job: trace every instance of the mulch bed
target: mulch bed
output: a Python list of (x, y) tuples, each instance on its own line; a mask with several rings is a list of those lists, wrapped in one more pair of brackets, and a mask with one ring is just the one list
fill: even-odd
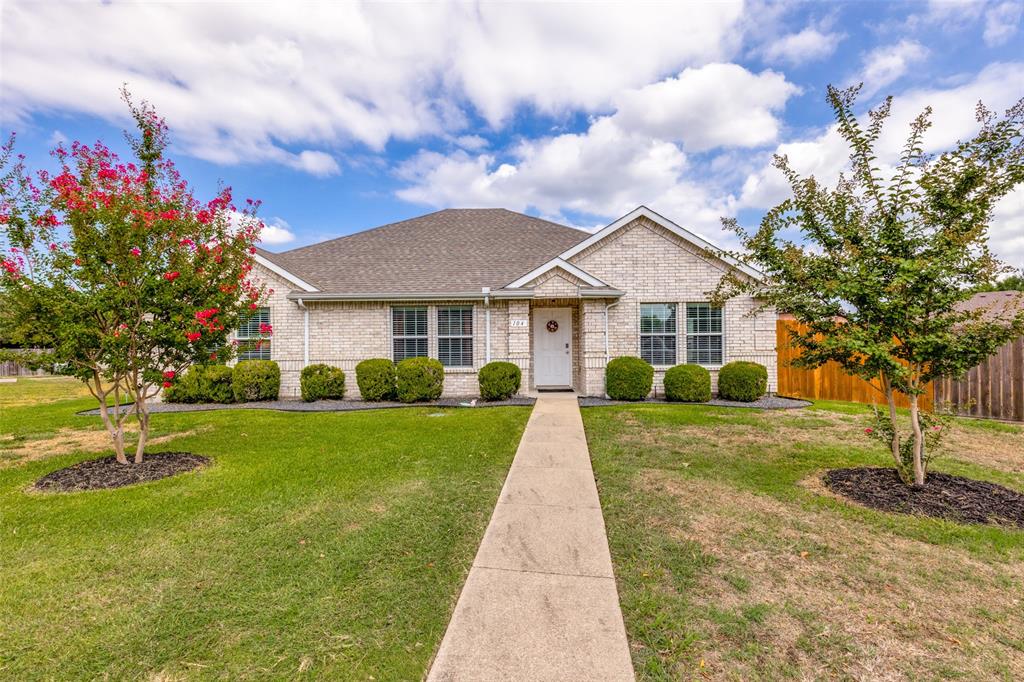
[(50, 473), (38, 480), (34, 485), (35, 490), (63, 492), (118, 488), (143, 482), (161, 479), (201, 467), (209, 463), (209, 458), (186, 452), (160, 452), (146, 454), (141, 464), (119, 464), (114, 456), (85, 461)]
[(928, 473), (924, 487), (917, 488), (905, 485), (893, 468), (858, 467), (829, 470), (823, 477), (824, 484), (832, 491), (871, 508), (889, 512), (924, 515), (963, 523), (1013, 525), (1024, 529), (1024, 494), (994, 483), (941, 473)]

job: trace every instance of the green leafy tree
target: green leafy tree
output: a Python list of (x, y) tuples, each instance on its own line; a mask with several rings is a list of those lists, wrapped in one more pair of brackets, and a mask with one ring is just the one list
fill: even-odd
[(13, 135), (0, 156), (0, 236), (7, 249), (0, 260), (0, 300), (4, 300), (4, 334), (7, 344), (48, 349), (45, 355), (20, 360), (82, 379), (97, 400), (118, 461), (126, 464), (125, 424), (131, 414), (139, 421), (139, 435), (133, 461), (142, 462), (150, 425), (148, 401), (192, 364), (228, 359), (232, 349), (227, 335), (263, 298), (264, 290), (248, 279), (262, 223), (255, 217), (257, 202), (249, 201), (241, 211), (233, 207), (230, 188), (222, 188), (211, 201), (201, 204), (164, 154), (167, 144), (167, 125), (148, 104), (134, 105), (126, 90), (123, 95), (138, 127), (138, 136), (127, 136), (138, 162), (125, 163), (102, 144), (59, 147), (52, 152), (62, 168), (58, 174), (27, 171), (23, 156), (13, 156)]
[[(728, 276), (720, 283), (715, 296), (721, 300), (740, 293), (754, 293), (767, 305), (792, 314), (805, 328), (791, 331), (791, 342), (802, 352), (795, 365), (811, 368), (835, 361), (848, 374), (879, 382), (889, 410), (868, 433), (886, 442), (903, 482), (919, 486), (925, 483), (931, 443), (936, 442), (942, 427), (920, 410), (919, 399), (929, 381), (943, 377), (958, 377), (1024, 331), (1024, 312), (1002, 310), (993, 318), (961, 307), (978, 284), (991, 282), (1009, 270), (990, 253), (986, 238), (994, 204), (1024, 180), (1024, 99), (999, 117), (979, 103), (977, 107), (978, 134), (935, 158), (922, 153), (922, 137), (930, 125), (930, 107), (915, 119), (894, 169), (882, 171), (874, 150), (892, 103), (889, 97), (862, 122), (853, 112), (859, 86), (843, 90), (829, 87), (827, 98), (835, 114), (838, 130), (850, 147), (851, 170), (830, 189), (814, 178), (797, 175), (783, 155), (773, 161), (788, 180), (793, 195), (767, 213), (754, 233), (743, 230), (734, 219), (725, 221), (740, 236), (744, 258), (767, 274), (764, 283)], [(901, 433), (894, 392), (906, 393), (910, 402), (910, 434)]]

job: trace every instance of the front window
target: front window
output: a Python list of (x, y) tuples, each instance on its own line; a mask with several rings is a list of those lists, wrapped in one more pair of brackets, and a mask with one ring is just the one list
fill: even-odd
[(426, 357), (428, 352), (427, 307), (394, 307), (392, 311), (392, 334), (393, 358), (395, 362), (414, 357)]
[(473, 367), (473, 309), (469, 306), (457, 307), (439, 308), (437, 333), (438, 337), (438, 358), (444, 367)]
[(261, 336), (260, 330), (262, 325), (270, 325), (270, 307), (260, 307), (243, 319), (236, 335), (238, 342), (238, 360), (271, 360), (271, 340)]
[(640, 327), (640, 357), (652, 365), (665, 366), (674, 365), (676, 361), (676, 336), (677, 332), (676, 313), (676, 304), (672, 303), (641, 304)]
[(719, 365), (723, 363), (723, 338), (722, 309), (713, 307), (707, 303), (687, 303), (686, 308), (686, 341), (687, 363), (706, 365)]

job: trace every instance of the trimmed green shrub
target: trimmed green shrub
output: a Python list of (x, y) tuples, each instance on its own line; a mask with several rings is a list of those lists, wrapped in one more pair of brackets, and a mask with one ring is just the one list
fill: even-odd
[(767, 371), (765, 367), (757, 363), (746, 361), (734, 361), (723, 366), (719, 372), (718, 379), (718, 394), (721, 399), (745, 402), (753, 402), (765, 394), (767, 387)]
[(329, 399), (343, 399), (345, 392), (345, 373), (339, 368), (323, 364), (312, 364), (302, 369), (300, 376), (300, 389), (302, 399), (307, 402)]
[(270, 360), (246, 360), (238, 363), (233, 370), (232, 386), (235, 398), (239, 402), (274, 400), (278, 398), (280, 383), (280, 370), (278, 364)]
[(171, 387), (163, 390), (162, 399), (169, 403), (231, 403), (235, 401), (232, 384), (233, 373), (232, 368), (223, 365), (193, 365), (182, 375), (175, 380)]
[(372, 402), (394, 400), (396, 396), (396, 366), (390, 359), (380, 358), (363, 360), (356, 365), (356, 382), (363, 400)]
[(610, 398), (618, 400), (642, 400), (648, 396), (652, 388), (654, 371), (651, 365), (639, 357), (626, 356), (612, 359), (607, 365), (605, 374), (606, 392)]
[(521, 370), (515, 363), (495, 361), (485, 365), (479, 370), (478, 377), (481, 398), (486, 401), (507, 400), (517, 393), (521, 385)]
[(711, 398), (711, 383), (710, 372), (705, 368), (699, 365), (689, 364), (681, 364), (668, 369), (664, 378), (664, 386), (666, 398), (670, 401), (687, 402), (708, 402)]
[(396, 392), (398, 400), (405, 403), (436, 400), (441, 394), (443, 389), (444, 373), (443, 367), (439, 360), (423, 357), (407, 358), (399, 362), (396, 367)]

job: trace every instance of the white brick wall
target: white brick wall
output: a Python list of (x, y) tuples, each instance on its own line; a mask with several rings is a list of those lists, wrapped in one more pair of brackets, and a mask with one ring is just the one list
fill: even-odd
[[(684, 302), (707, 302), (709, 292), (717, 285), (727, 266), (719, 260), (701, 255), (693, 246), (646, 218), (639, 219), (573, 257), (570, 262), (625, 293), (617, 305), (609, 311), (609, 356), (639, 355), (639, 307), (641, 303), (676, 303), (680, 335), (677, 345), (677, 362), (685, 361)], [(777, 390), (777, 357), (775, 351), (775, 312), (766, 310), (753, 317), (747, 315), (759, 305), (748, 296), (727, 301), (724, 312), (725, 362), (736, 360), (751, 360), (767, 366), (770, 392)], [(603, 305), (585, 301), (584, 306), (584, 390), (589, 394), (604, 394)], [(655, 392), (660, 394), (664, 368), (659, 368), (655, 377)], [(717, 370), (712, 370), (712, 384), (716, 386)], [(591, 335), (600, 336), (600, 343), (592, 343)]]
[[(676, 303), (680, 335), (677, 345), (677, 362), (685, 362), (685, 302), (705, 302), (727, 266), (716, 259), (701, 255), (695, 248), (644, 217), (573, 257), (571, 262), (625, 293), (619, 300), (579, 299), (580, 280), (560, 269), (544, 274), (533, 283), (534, 300), (492, 300), (490, 304), (491, 359), (513, 361), (523, 370), (524, 388), (532, 388), (532, 334), (535, 312), (545, 307), (568, 307), (573, 309), (573, 376), (577, 391), (589, 395), (604, 395), (605, 338), (604, 329), (605, 305), (614, 304), (608, 314), (608, 349), (610, 357), (639, 354), (639, 307), (641, 303)], [(309, 321), (309, 362), (336, 365), (346, 372), (347, 396), (358, 397), (354, 367), (361, 359), (391, 356), (390, 302), (307, 302)], [(747, 296), (728, 301), (724, 313), (725, 361), (752, 360), (768, 367), (770, 392), (777, 389), (777, 360), (775, 352), (775, 314), (771, 310), (751, 316), (758, 303)], [(299, 374), (303, 365), (303, 310), (285, 297), (292, 285), (259, 265), (254, 272), (275, 290), (268, 300), (274, 329), (271, 354), (282, 370), (282, 398), (299, 396)], [(436, 309), (445, 305), (474, 305), (474, 368), (446, 370), (445, 389), (446, 396), (466, 396), (478, 394), (477, 370), (485, 363), (485, 307), (482, 302), (451, 301), (434, 303), (395, 303), (399, 305), (425, 305), (428, 309), (429, 355), (437, 357)], [(656, 368), (655, 393), (661, 393), (664, 368)], [(509, 319), (527, 320), (527, 326), (510, 327)], [(714, 387), (718, 371), (711, 367)]]
[[(359, 398), (354, 367), (362, 360), (370, 358), (391, 358), (390, 311), (393, 304), (386, 302), (325, 302), (305, 301), (309, 316), (309, 364), (323, 363), (339, 367), (346, 372), (346, 397)], [(282, 372), (281, 398), (295, 398), (299, 396), (299, 377), (303, 364), (303, 311), (295, 301), (285, 298), (293, 286), (269, 270), (257, 265), (253, 273), (275, 291), (268, 298), (273, 332), (270, 357), (279, 364)], [(437, 308), (449, 305), (472, 305), (474, 309), (474, 368), (446, 368), (445, 396), (473, 396), (479, 393), (477, 371), (486, 361), (486, 307), (482, 302), (454, 301), (434, 303), (398, 302), (393, 305), (423, 306), (428, 308), (429, 355), (437, 358)], [(491, 360), (507, 360), (509, 354), (508, 307), (507, 302), (491, 300), (490, 304)]]

